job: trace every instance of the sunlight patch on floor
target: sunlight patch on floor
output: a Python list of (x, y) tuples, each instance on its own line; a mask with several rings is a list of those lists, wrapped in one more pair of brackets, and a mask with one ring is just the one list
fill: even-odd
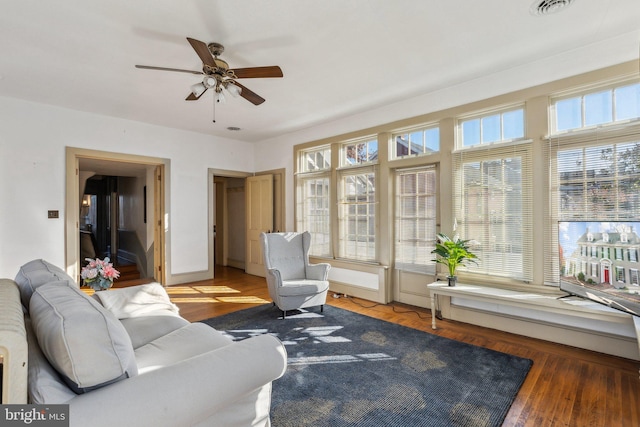
[(203, 293), (241, 293), (241, 291), (239, 291), (233, 288), (226, 286), (194, 286), (193, 288)]

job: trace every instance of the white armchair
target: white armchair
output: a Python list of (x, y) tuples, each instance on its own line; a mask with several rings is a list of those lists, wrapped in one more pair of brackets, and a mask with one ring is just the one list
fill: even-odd
[(274, 303), (283, 313), (284, 320), (287, 311), (307, 307), (320, 306), (322, 312), (329, 287), (328, 276), (330, 265), (326, 263), (309, 265), (309, 252), (311, 237), (309, 232), (298, 233), (288, 232), (286, 233), (261, 233), (261, 241), (269, 293)]

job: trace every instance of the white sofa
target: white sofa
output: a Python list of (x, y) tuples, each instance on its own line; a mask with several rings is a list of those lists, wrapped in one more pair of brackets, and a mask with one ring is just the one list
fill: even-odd
[[(205, 324), (191, 323), (180, 317), (161, 285), (155, 284), (98, 292), (92, 297), (87, 296), (64, 271), (42, 260), (34, 260), (24, 265), (14, 280), (0, 279), (2, 310), (0, 317), (0, 355), (3, 359), (3, 403), (68, 404), (70, 426), (270, 426), (271, 383), (286, 371), (286, 350), (278, 339), (267, 334), (236, 342)], [(28, 346), (28, 364), (22, 359)]]

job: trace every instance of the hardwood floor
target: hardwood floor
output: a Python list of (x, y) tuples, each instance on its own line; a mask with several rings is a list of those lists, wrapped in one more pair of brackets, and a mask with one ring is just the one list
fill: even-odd
[[(449, 338), (531, 359), (534, 363), (505, 420), (503, 426), (572, 426), (633, 427), (640, 426), (640, 385), (639, 372), (640, 362), (457, 322), (445, 320), (438, 322), (439, 330), (433, 331), (430, 326), (431, 315), (429, 310), (397, 303), (382, 305), (354, 298), (330, 298), (328, 304)], [(182, 316), (191, 321), (206, 319), (271, 301), (268, 295), (265, 279), (245, 274), (240, 270), (229, 268), (216, 268), (215, 279), (183, 285), (171, 286), (166, 288), (172, 299), (180, 308)]]

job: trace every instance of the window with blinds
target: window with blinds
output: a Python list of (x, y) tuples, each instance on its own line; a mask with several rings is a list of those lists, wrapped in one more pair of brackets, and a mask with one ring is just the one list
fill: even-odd
[(352, 260), (369, 261), (376, 261), (376, 174), (373, 166), (343, 169), (339, 171), (339, 207), (338, 211), (339, 221), (338, 243), (339, 257)]
[(328, 176), (318, 175), (313, 176), (301, 176), (297, 178), (297, 230), (304, 231), (309, 231), (311, 235), (310, 255), (326, 257), (331, 257), (331, 240), (329, 200), (330, 194), (330, 181)]
[[(496, 148), (459, 150), (453, 154), (454, 183), (453, 188), (454, 215), (458, 226), (456, 232), (462, 239), (475, 240), (480, 244), (473, 249), (478, 258), (478, 265), (469, 265), (461, 271), (490, 276), (498, 276), (526, 282), (531, 281), (533, 276), (533, 257), (532, 182), (533, 176), (531, 143), (522, 142), (502, 145)], [(452, 233), (442, 230), (446, 234)]]
[(435, 264), (431, 251), (435, 249), (437, 216), (437, 182), (436, 169), (433, 165), (417, 168), (396, 170), (395, 175), (395, 268), (399, 270), (417, 272), (429, 274), (435, 274)]
[(621, 126), (610, 126), (576, 134), (572, 134), (549, 138), (547, 152), (549, 176), (549, 223), (545, 234), (548, 245), (546, 262), (551, 268), (545, 270), (545, 283), (550, 284), (558, 284), (559, 279), (558, 240), (558, 221), (575, 220), (596, 221), (619, 220), (640, 221), (640, 123)]
[(299, 152), (299, 172), (296, 176), (296, 230), (301, 231), (309, 231), (311, 235), (311, 244), (309, 254), (315, 256), (328, 257), (332, 256), (331, 245), (330, 212), (329, 206), (330, 198), (331, 147), (322, 147), (311, 150)]

